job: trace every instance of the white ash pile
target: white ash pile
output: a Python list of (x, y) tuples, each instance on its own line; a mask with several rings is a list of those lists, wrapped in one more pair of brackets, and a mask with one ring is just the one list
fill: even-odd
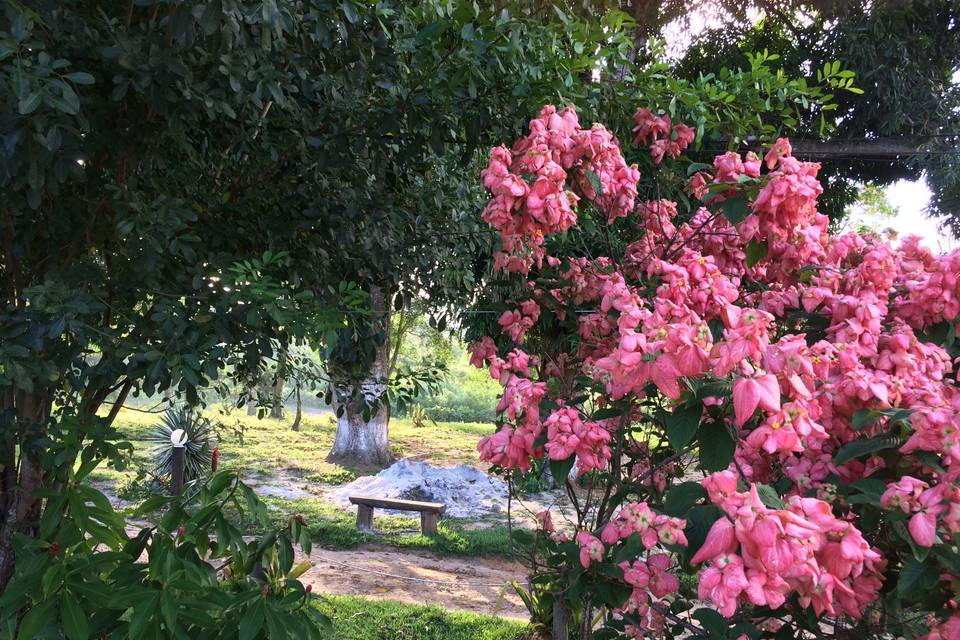
[(351, 508), (349, 496), (360, 496), (412, 500), (443, 503), (447, 505), (446, 515), (450, 517), (479, 517), (492, 513), (506, 510), (508, 489), (504, 482), (472, 466), (462, 465), (448, 468), (434, 466), (428, 463), (403, 459), (374, 476), (363, 476), (326, 494), (328, 499), (347, 508)]

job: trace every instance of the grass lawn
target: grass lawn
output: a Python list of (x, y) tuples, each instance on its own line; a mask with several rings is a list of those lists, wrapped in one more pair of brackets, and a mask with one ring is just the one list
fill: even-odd
[[(282, 470), (309, 481), (330, 484), (344, 484), (359, 475), (377, 471), (370, 468), (345, 467), (325, 461), (335, 435), (335, 417), (331, 414), (305, 415), (299, 431), (291, 431), (290, 420), (259, 419), (238, 411), (226, 412), (212, 408), (206, 415), (219, 426), (221, 462), (224, 468), (241, 468), (248, 472), (273, 473)], [(475, 447), (481, 437), (493, 431), (493, 425), (474, 423), (440, 423), (417, 428), (408, 420), (395, 418), (390, 421), (390, 439), (395, 456), (428, 461), (436, 465), (475, 464), (480, 461)], [(123, 409), (114, 424), (134, 446), (136, 459), (142, 463), (149, 463), (149, 451), (145, 439), (160, 419), (159, 415)], [(115, 477), (108, 471), (98, 479)]]
[(389, 601), (369, 600), (358, 597), (324, 597), (317, 607), (332, 619), (333, 627), (333, 637), (339, 640), (526, 640), (533, 637), (527, 625), (498, 618), (449, 611), (436, 607), (423, 607), (407, 605)]

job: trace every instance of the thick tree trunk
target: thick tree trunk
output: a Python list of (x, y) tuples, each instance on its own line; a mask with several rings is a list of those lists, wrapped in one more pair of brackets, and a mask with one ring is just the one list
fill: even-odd
[[(369, 374), (363, 380), (336, 380), (332, 382), (334, 399), (333, 404), (338, 416), (337, 430), (334, 444), (329, 457), (335, 460), (371, 465), (384, 466), (390, 463), (393, 458), (389, 445), (388, 428), (390, 413), (386, 394), (390, 363), (390, 319), (386, 296), (379, 287), (371, 287), (370, 295), (372, 312), (385, 330), (385, 339), (375, 350), (374, 360)], [(365, 405), (368, 413), (366, 420), (364, 414)]]
[(257, 416), (257, 402), (258, 396), (256, 387), (251, 387), (248, 394), (247, 411), (247, 416)]

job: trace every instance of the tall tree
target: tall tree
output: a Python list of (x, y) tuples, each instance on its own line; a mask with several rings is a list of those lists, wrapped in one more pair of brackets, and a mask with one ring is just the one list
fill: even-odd
[[(925, 179), (934, 194), (929, 214), (948, 215), (955, 232), (960, 230), (960, 162), (956, 149), (960, 135), (960, 86), (952, 79), (960, 65), (960, 6), (949, 0), (846, 0), (842, 2), (755, 2), (752, 16), (735, 11), (719, 12), (716, 25), (693, 42), (675, 69), (682, 78), (712, 72), (717, 66), (743, 64), (745, 52), (767, 50), (780, 56), (782, 66), (793, 73), (808, 69), (823, 69), (834, 60), (841, 60), (854, 75), (859, 91), (838, 93), (836, 112), (823, 115), (837, 126), (823, 145), (808, 145), (806, 155), (823, 162), (821, 176), (825, 189), (823, 207), (840, 216), (864, 183), (886, 184), (901, 179)], [(818, 115), (804, 124), (807, 139), (824, 139)]]
[(616, 54), (628, 15), (615, 11), (584, 19), (558, 12), (530, 12), (523, 2), (506, 3), (493, 11), (467, 2), (454, 4), (426, 2), (398, 12), (386, 20), (377, 8), (360, 11), (347, 33), (377, 34), (370, 47), (357, 47), (357, 56), (324, 78), (325, 108), (341, 135), (311, 140), (326, 158), (348, 150), (351, 159), (346, 171), (330, 172), (331, 162), (317, 167), (329, 185), (326, 195), (312, 202), (308, 214), (324, 221), (329, 246), (338, 245), (328, 276), (357, 283), (369, 294), (372, 314), (324, 337), (331, 380), (329, 398), (338, 412), (338, 429), (331, 457), (362, 463), (383, 464), (389, 461), (387, 394), (391, 313), (418, 298), (436, 316), (452, 301), (469, 298), (478, 274), (483, 272), (491, 237), (477, 222), (482, 200), (472, 177), (477, 169), (477, 149), (491, 144), (495, 134), (518, 130), (533, 107), (548, 99), (561, 102), (585, 100), (586, 82), (598, 62)]

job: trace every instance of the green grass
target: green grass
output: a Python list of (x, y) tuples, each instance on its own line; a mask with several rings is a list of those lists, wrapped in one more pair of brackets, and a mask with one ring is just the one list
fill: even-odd
[(339, 596), (322, 598), (318, 608), (331, 618), (333, 625), (333, 637), (339, 640), (525, 640), (533, 637), (527, 625), (492, 617), (449, 611), (436, 607), (427, 607), (407, 605), (391, 601)]
[[(377, 469), (352, 467), (329, 463), (325, 460), (335, 433), (335, 420), (332, 415), (304, 416), (300, 431), (291, 431), (290, 420), (259, 419), (238, 411), (209, 410), (206, 415), (219, 425), (221, 462), (224, 468), (241, 468), (247, 471), (268, 474), (281, 469), (314, 482), (341, 484), (359, 475), (369, 473)], [(390, 421), (390, 438), (395, 455), (443, 465), (460, 464), (475, 464), (480, 462), (475, 447), (481, 437), (494, 431), (492, 425), (476, 423), (440, 423), (417, 428), (408, 420), (395, 418)], [(146, 438), (160, 419), (159, 415), (123, 409), (117, 418), (114, 425), (134, 445), (136, 461), (145, 464), (150, 460)]]

